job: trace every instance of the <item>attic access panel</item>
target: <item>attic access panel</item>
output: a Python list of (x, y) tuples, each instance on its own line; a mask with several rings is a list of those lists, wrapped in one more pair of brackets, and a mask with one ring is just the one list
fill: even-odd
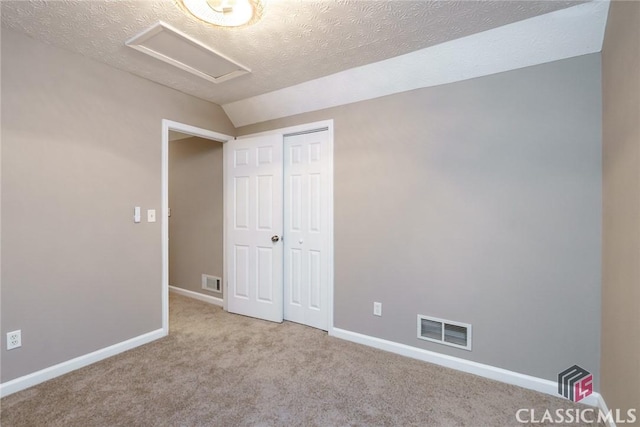
[(250, 69), (232, 60), (200, 42), (162, 22), (159, 22), (125, 42), (127, 46), (209, 81), (217, 84), (251, 72)]

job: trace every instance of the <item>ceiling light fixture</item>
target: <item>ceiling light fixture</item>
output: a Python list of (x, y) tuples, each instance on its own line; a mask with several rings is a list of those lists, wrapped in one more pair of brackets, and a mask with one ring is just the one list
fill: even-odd
[(253, 24), (259, 20), (262, 16), (264, 8), (264, 0), (179, 0), (178, 3), (182, 5), (190, 14), (203, 21), (218, 26), (235, 27)]

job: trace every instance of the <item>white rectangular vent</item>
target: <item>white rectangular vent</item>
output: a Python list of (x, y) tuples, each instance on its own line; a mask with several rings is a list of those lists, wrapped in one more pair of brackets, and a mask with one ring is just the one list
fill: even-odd
[(417, 320), (418, 338), (471, 351), (471, 340), (472, 326), (468, 324), (420, 315), (418, 315)]
[(214, 292), (220, 293), (222, 292), (221, 283), (221, 278), (212, 275), (202, 274), (202, 289)]
[(211, 82), (218, 83), (249, 73), (250, 69), (232, 60), (200, 42), (162, 22), (158, 23), (130, 39), (125, 44), (130, 47)]

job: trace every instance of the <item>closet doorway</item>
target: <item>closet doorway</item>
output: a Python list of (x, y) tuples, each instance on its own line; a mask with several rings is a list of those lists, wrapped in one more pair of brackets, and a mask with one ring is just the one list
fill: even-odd
[(325, 330), (332, 328), (333, 300), (333, 122), (325, 122), (240, 138), (224, 144), (226, 241), (225, 248), (226, 281), (225, 300), (226, 308), (231, 312), (278, 322), (288, 320)]

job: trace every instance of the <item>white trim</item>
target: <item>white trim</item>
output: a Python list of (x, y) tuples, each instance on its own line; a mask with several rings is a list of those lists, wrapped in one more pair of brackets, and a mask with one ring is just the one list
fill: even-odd
[[(328, 300), (328, 330), (333, 331), (334, 311), (334, 120), (330, 119), (294, 126), (260, 132), (253, 134), (240, 136), (236, 138), (238, 139), (277, 134), (281, 135), (284, 143), (284, 136), (290, 134), (301, 132), (306, 132), (326, 128), (329, 133), (329, 140), (327, 144), (328, 156), (331, 160), (329, 165), (328, 178), (328, 182), (330, 194), (328, 201), (328, 208), (329, 216), (328, 220), (329, 232), (329, 249), (328, 253), (329, 257)], [(225, 278), (228, 277), (226, 269), (223, 273)], [(226, 296), (227, 290), (225, 286), (224, 291)]]
[[(269, 130), (245, 135), (238, 136), (237, 139), (240, 140), (244, 138), (249, 138), (277, 134), (284, 136), (301, 132), (310, 132), (319, 129), (328, 128), (332, 138), (332, 143), (333, 141), (333, 119), (329, 119), (301, 125), (297, 125), (273, 130)], [(331, 144), (333, 149), (333, 143)]]
[(223, 299), (207, 295), (202, 294), (192, 291), (169, 285), (169, 291), (183, 296), (202, 301), (211, 304), (223, 307)]
[(609, 5), (609, 1), (593, 1), (531, 18), (385, 60), (354, 68), (271, 92), (228, 103), (222, 106), (235, 127), (241, 126), (371, 99), (402, 92), (445, 84), (551, 62), (601, 51)]
[(227, 210), (224, 203), (227, 199), (228, 194), (227, 185), (227, 173), (225, 173), (225, 166), (224, 166), (228, 148), (229, 145), (223, 144), (223, 212), (223, 275), (222, 273), (223, 280), (222, 287), (223, 305), (223, 309), (228, 312), (228, 298), (224, 298), (228, 294), (228, 288), (227, 284), (228, 280), (228, 273), (226, 253), (227, 245)]
[(168, 281), (169, 275), (169, 243), (168, 238), (169, 234), (168, 211), (168, 184), (169, 174), (168, 170), (169, 164), (169, 131), (174, 131), (212, 140), (224, 142), (234, 138), (230, 136), (185, 124), (165, 119), (163, 119), (162, 123), (161, 189), (162, 198), (161, 217), (162, 272), (162, 328), (166, 335), (169, 331), (169, 318), (168, 299), (169, 285)]
[[(552, 381), (480, 363), (406, 345), (333, 327), (329, 332), (329, 335), (342, 339), (426, 362), (431, 363), (513, 385), (536, 391), (557, 397), (561, 397), (557, 394), (558, 386), (557, 382)], [(601, 408), (604, 402), (599, 393), (595, 392), (579, 402)]]
[(327, 201), (328, 205), (327, 209), (329, 214), (328, 222), (329, 242), (329, 275), (328, 304), (329, 308), (328, 319), (329, 330), (332, 330), (334, 326), (334, 255), (334, 170), (334, 124), (333, 120), (323, 122), (319, 122), (313, 125), (320, 125), (317, 127), (324, 127), (323, 124), (328, 128), (329, 138), (327, 149), (331, 161), (328, 167), (328, 171), (330, 194)]
[(162, 329), (153, 331), (87, 354), (32, 373), (1, 384), (0, 385), (0, 397), (4, 397), (62, 375), (89, 365), (123, 352), (148, 343), (166, 336), (166, 332)]

